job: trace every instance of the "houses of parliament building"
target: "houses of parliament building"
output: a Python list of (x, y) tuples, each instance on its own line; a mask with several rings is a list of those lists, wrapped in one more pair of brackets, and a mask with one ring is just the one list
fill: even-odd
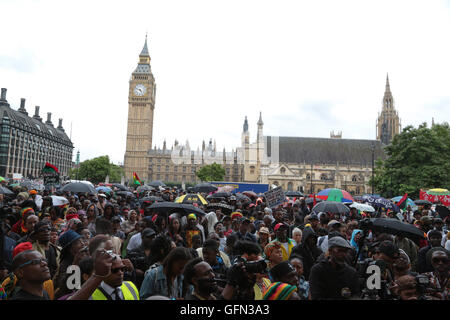
[(257, 132), (255, 141), (251, 143), (247, 117), (245, 118), (241, 137), (241, 145), (229, 151), (216, 149), (215, 141), (209, 140), (208, 145), (204, 140), (201, 148), (191, 149), (187, 140), (183, 146), (176, 141), (169, 149), (164, 141), (162, 149), (152, 145), (156, 87), (155, 79), (151, 71), (150, 58), (146, 39), (136, 68), (132, 74), (129, 82), (128, 119), (124, 168), (127, 181), (131, 181), (134, 171), (144, 181), (161, 180), (165, 182), (186, 183), (196, 183), (200, 182), (195, 173), (205, 164), (218, 163), (224, 167), (226, 173), (224, 181), (234, 182), (261, 183), (280, 186), (285, 190), (298, 190), (307, 193), (318, 192), (326, 188), (342, 188), (355, 195), (373, 192), (368, 183), (372, 175), (373, 162), (379, 158), (385, 159), (384, 149), (401, 130), (400, 119), (395, 109), (388, 76), (382, 103), (382, 110), (376, 122), (376, 140), (342, 139), (342, 132), (330, 132), (330, 138), (264, 136), (263, 129), (264, 125), (261, 112), (257, 124)]

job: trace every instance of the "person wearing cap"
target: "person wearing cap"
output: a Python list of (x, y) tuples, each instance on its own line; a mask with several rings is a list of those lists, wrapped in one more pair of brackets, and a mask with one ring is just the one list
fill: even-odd
[(285, 283), (280, 282), (276, 282), (271, 284), (267, 290), (262, 298), (262, 300), (300, 300), (300, 298), (297, 292), (298, 290), (296, 286)]
[(398, 248), (403, 250), (408, 256), (411, 262), (411, 268), (413, 271), (417, 270), (418, 254), (419, 247), (411, 240), (401, 235), (396, 235), (394, 239), (394, 243)]
[(283, 261), (287, 261), (289, 258), (295, 245), (295, 241), (292, 239), (288, 237), (288, 233), (289, 227), (287, 224), (283, 223), (279, 223), (275, 225), (274, 230), (276, 236), (274, 240), (272, 242), (278, 241), (281, 245), (281, 249), (283, 258)]
[[(332, 220), (328, 222), (327, 227), (329, 233), (332, 232), (338, 232), (342, 225), (339, 221), (335, 220)], [(323, 252), (326, 252), (328, 249), (328, 235), (326, 235), (318, 238), (318, 244)]]
[(269, 271), (270, 280), (273, 282), (280, 282), (287, 283), (296, 287), (297, 287), (299, 279), (298, 278), (297, 272), (296, 270), (289, 261), (283, 261), (271, 267)]
[(271, 242), (270, 233), (269, 229), (267, 227), (263, 226), (262, 226), (257, 233), (258, 237), (257, 236), (257, 241), (260, 246), (264, 250), (266, 245), (270, 242)]
[(69, 266), (78, 264), (78, 262), (84, 258), (89, 256), (89, 248), (85, 246), (82, 236), (73, 230), (70, 229), (61, 235), (58, 240), (61, 249), (59, 265), (59, 269), (55, 277), (55, 288), (57, 288), (55, 292), (55, 297), (58, 298), (62, 296), (67, 286), (65, 281), (67, 276), (66, 271)]
[(374, 254), (373, 255), (374, 264), (380, 267), (381, 273), (381, 280), (383, 280), (381, 289), (378, 290), (378, 295), (380, 299), (385, 300), (392, 299), (392, 292), (389, 291), (388, 288), (394, 285), (394, 264), (400, 256), (400, 249), (395, 245), (393, 241), (389, 240), (384, 240), (376, 245)]
[(18, 222), (14, 224), (11, 230), (11, 232), (15, 233), (22, 237), (26, 234), (28, 233), (28, 229), (25, 226), (26, 220), (28, 216), (36, 214), (35, 213), (35, 211), (30, 207), (26, 207), (21, 210), (20, 214), (21, 218)]
[(200, 229), (198, 228), (197, 217), (194, 213), (192, 213), (188, 215), (187, 220), (187, 224), (184, 232), (186, 241), (187, 248), (192, 248), (193, 246), (192, 239), (195, 235), (199, 235), (201, 239), (201, 243), (205, 242), (204, 241), (204, 238)]
[(311, 273), (309, 279), (312, 300), (337, 300), (354, 298), (360, 295), (359, 275), (355, 269), (346, 263), (346, 258), (349, 252), (353, 249), (350, 243), (345, 239), (339, 236), (331, 238), (328, 242), (328, 251), (311, 269)]
[(450, 284), (449, 279), (450, 263), (450, 259), (449, 251), (440, 248), (436, 248), (431, 254), (431, 263), (433, 270), (424, 274), (429, 279), (430, 285), (434, 290), (431, 296), (441, 300), (450, 300)]
[[(11, 299), (15, 294), (21, 290), (20, 282), (19, 282), (17, 277), (13, 271), (0, 283), (1, 287), (5, 289), (6, 297), (7, 299)], [(12, 254), (12, 259), (22, 252), (27, 251), (32, 251), (33, 249), (31, 242), (23, 242), (14, 247)], [(43, 289), (48, 293), (50, 300), (54, 300), (54, 287), (53, 282), (50, 278), (43, 283)], [(11, 267), (11, 271), (14, 269)]]
[(232, 220), (230, 216), (226, 215), (222, 218), (222, 220), (221, 221), (225, 229), (224, 234), (225, 237), (227, 237), (233, 233), (234, 231), (232, 227)]
[(428, 252), (433, 248), (442, 247), (442, 233), (436, 230), (431, 230), (428, 234), (428, 239), (429, 245), (420, 249), (418, 252), (417, 259), (418, 257), (417, 264), (417, 271), (420, 273), (430, 272), (432, 271), (432, 267), (427, 261), (426, 257)]
[(48, 267), (46, 259), (42, 255), (42, 254), (34, 250), (28, 250), (21, 252), (14, 257), (12, 268), (14, 273), (18, 280), (18, 284), (20, 285), (20, 289), (12, 296), (10, 300), (20, 301), (29, 300), (50, 300), (49, 294), (44, 289), (44, 283), (51, 279), (50, 271)]
[(129, 251), (126, 256), (126, 259), (129, 259), (133, 265), (136, 273), (136, 279), (135, 284), (139, 289), (144, 279), (144, 275), (147, 270), (151, 265), (150, 261), (151, 257), (151, 242), (156, 238), (156, 233), (153, 229), (149, 228), (145, 228), (141, 233), (142, 240), (141, 245), (137, 248)]
[(302, 257), (304, 266), (304, 275), (306, 280), (310, 280), (309, 279), (310, 270), (317, 260), (322, 253), (322, 251), (318, 245), (317, 247), (317, 235), (311, 227), (305, 227), (303, 233), (302, 242), (294, 247), (291, 252), (291, 254), (296, 254)]

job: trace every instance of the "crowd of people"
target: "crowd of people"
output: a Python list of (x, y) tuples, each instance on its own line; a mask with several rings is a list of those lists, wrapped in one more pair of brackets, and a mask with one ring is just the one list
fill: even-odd
[[(427, 235), (418, 243), (404, 236), (382, 233), (362, 228), (362, 221), (367, 218), (400, 218), (382, 209), (369, 214), (353, 208), (346, 214), (312, 211), (313, 203), (307, 203), (306, 198), (292, 198), (277, 207), (267, 207), (264, 197), (259, 196), (242, 203), (235, 195), (209, 198), (209, 203), (200, 202), (194, 204), (197, 210), (190, 212), (174, 209), (165, 212), (153, 209), (154, 199), (158, 197), (167, 202), (173, 202), (188, 191), (166, 187), (140, 194), (132, 189), (125, 195), (119, 195), (116, 188), (111, 192), (77, 193), (22, 190), (9, 199), (0, 194), (1, 231), (0, 236), (0, 300), (221, 300), (292, 300), (351, 299), (408, 300), (417, 299), (450, 300), (449, 268), (450, 218), (443, 219), (428, 204), (413, 212), (410, 206), (402, 211), (403, 223), (411, 223)], [(381, 269), (379, 287), (367, 286), (371, 274), (367, 270), (373, 265)], [(52, 196), (65, 197), (68, 203), (64, 205), (54, 205)]]

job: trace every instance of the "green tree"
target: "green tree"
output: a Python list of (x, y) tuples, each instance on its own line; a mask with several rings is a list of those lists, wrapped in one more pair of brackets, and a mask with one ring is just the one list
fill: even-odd
[(105, 181), (106, 176), (108, 176), (109, 174), (110, 182), (120, 182), (121, 178), (123, 174), (123, 170), (121, 167), (111, 163), (108, 156), (102, 156), (81, 162), (78, 169), (72, 169), (69, 174), (71, 179), (75, 179), (77, 175), (79, 180), (87, 180), (97, 184), (97, 183)]
[(413, 198), (418, 198), (420, 189), (437, 188), (450, 188), (450, 128), (448, 123), (438, 124), (428, 128), (426, 123), (422, 123), (417, 129), (412, 126), (407, 126), (399, 135), (395, 136), (392, 142), (385, 149), (387, 157), (384, 161), (378, 160), (376, 164), (374, 181), (375, 189), (379, 193), (386, 197), (407, 194)]
[(210, 165), (206, 165), (196, 172), (197, 177), (202, 181), (204, 182), (215, 181), (223, 181), (223, 180), (225, 176), (225, 169), (220, 165), (214, 162), (214, 163)]

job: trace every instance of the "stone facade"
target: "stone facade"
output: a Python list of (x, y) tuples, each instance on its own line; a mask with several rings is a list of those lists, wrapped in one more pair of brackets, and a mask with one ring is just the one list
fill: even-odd
[(377, 131), (377, 140), (383, 141), (383, 144), (388, 145), (392, 141), (393, 137), (401, 132), (401, 125), (399, 117), (397, 112), (394, 107), (394, 100), (392, 94), (390, 90), (389, 78), (387, 76), (386, 83), (386, 87), (385, 92), (382, 103), (382, 111), (378, 116), (376, 125)]
[(131, 76), (129, 83), (128, 114), (127, 136), (126, 143), (126, 150), (124, 158), (124, 169), (126, 179), (132, 179), (134, 171), (139, 176), (141, 180), (148, 180), (148, 152), (152, 146), (153, 117), (154, 111), (156, 87), (155, 80), (150, 68), (150, 57), (147, 46), (147, 37), (144, 46), (139, 56), (139, 62), (137, 67)]
[(44, 122), (39, 113), (40, 106), (35, 106), (35, 113), (32, 117), (28, 115), (25, 105), (26, 99), (22, 98), (18, 110), (12, 109), (6, 98), (7, 89), (2, 87), (0, 101), (0, 130), (1, 134), (0, 141), (0, 176), (4, 177), (13, 178), (14, 173), (21, 174), (23, 177), (32, 179), (41, 177), (41, 172), (47, 161), (57, 167), (62, 177), (67, 177), (69, 171), (72, 167), (72, 159), (73, 145), (62, 126), (62, 119), (60, 118), (57, 128), (53, 125), (51, 118), (52, 113), (47, 113), (47, 120)]

